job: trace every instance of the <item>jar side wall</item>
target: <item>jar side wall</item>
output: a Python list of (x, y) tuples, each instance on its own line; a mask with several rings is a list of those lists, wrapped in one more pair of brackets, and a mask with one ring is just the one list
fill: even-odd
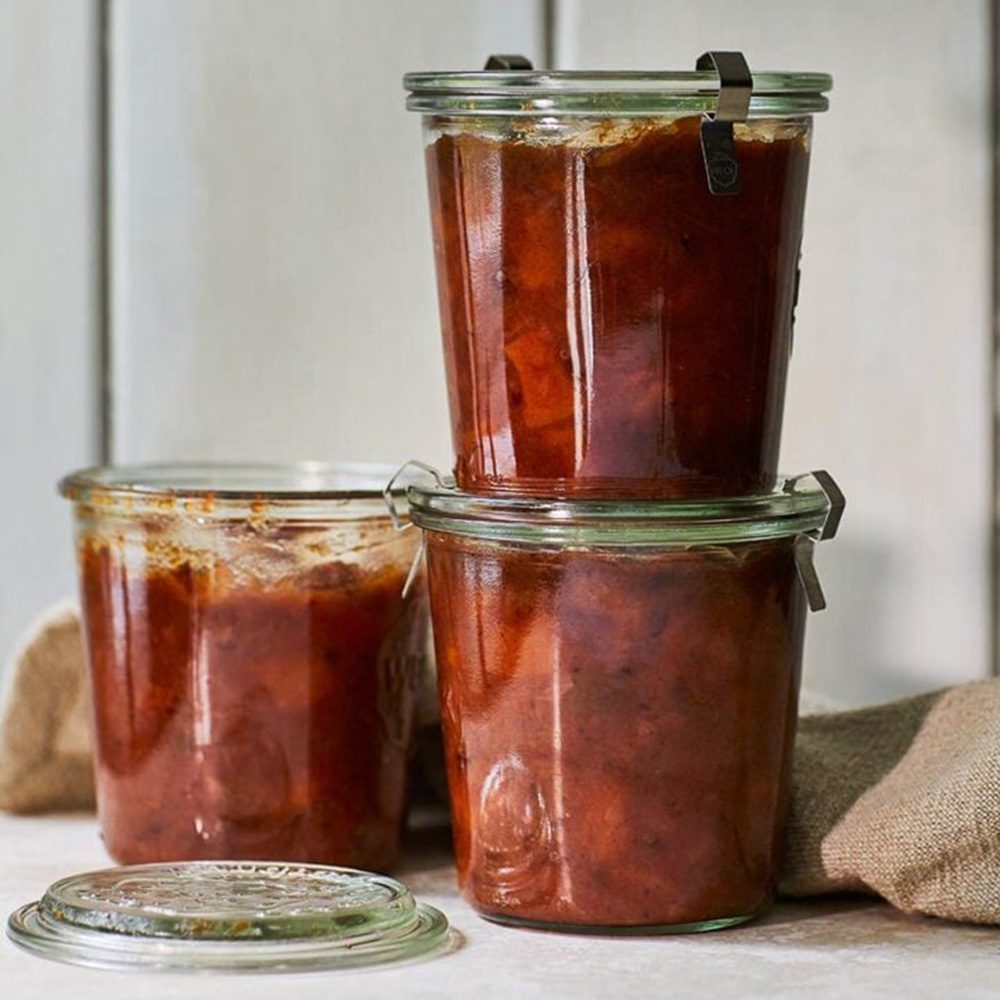
[(418, 541), (415, 531), (361, 550), (340, 547), (339, 529), (322, 545), (315, 525), (297, 538), (277, 529), (262, 534), (216, 523), (185, 534), (177, 524), (98, 518), (86, 512), (78, 520), (78, 548), (83, 616), (95, 723), (99, 817), (107, 849), (120, 863), (191, 859), (249, 858), (334, 863), (379, 870), (391, 864), (397, 852), (405, 801), (405, 779), (417, 687), (424, 669), (425, 597), (421, 581), (405, 601), (401, 591)]
[(428, 119), (426, 153), (440, 308), (458, 486), (471, 491), (676, 497), (738, 495), (769, 489), (775, 481), (807, 177), (810, 124), (808, 119), (755, 121), (735, 128), (743, 191), (732, 198), (708, 193), (696, 116), (633, 119)]
[(431, 532), (428, 536), (428, 568), (459, 877), (467, 899), (484, 914), (557, 926), (665, 926), (751, 915), (764, 907), (774, 892), (781, 826), (787, 806), (805, 611), (790, 540), (682, 551), (643, 552), (555, 551), (488, 545)]

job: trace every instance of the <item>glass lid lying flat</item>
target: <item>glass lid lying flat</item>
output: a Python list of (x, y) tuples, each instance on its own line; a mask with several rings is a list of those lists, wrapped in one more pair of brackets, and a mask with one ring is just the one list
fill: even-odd
[(222, 861), (126, 866), (72, 876), (54, 883), (39, 901), (22, 906), (9, 917), (7, 935), (22, 948), (45, 957), (76, 964), (110, 968), (239, 971), (287, 971), (358, 967), (417, 958), (447, 949), (450, 937), (447, 919), (436, 909), (416, 902), (406, 887), (391, 878), (351, 869), (303, 864)]

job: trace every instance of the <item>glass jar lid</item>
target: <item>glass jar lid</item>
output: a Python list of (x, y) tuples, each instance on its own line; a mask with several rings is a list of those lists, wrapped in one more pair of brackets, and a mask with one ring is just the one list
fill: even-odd
[[(720, 86), (718, 74), (707, 71), (674, 71), (668, 72), (491, 70), (474, 72), (447, 71), (407, 73), (402, 82), (408, 93), (407, 108), (421, 113), (452, 116), (536, 116), (569, 115), (626, 117), (656, 115), (691, 115), (718, 111)], [(753, 87), (749, 108), (750, 118), (798, 116), (826, 111), (829, 105), (825, 93), (832, 89), (832, 77), (826, 73), (802, 72), (761, 72), (752, 74)]]
[(463, 493), (448, 480), (412, 483), (407, 491), (411, 521), (425, 530), (498, 541), (557, 545), (620, 546), (712, 544), (780, 538), (806, 534), (825, 539), (834, 536), (846, 501), (832, 477), (824, 471), (782, 478), (772, 492), (732, 498), (670, 501), (543, 499)]
[(288, 519), (353, 519), (359, 517), (386, 518), (381, 489), (393, 469), (379, 464), (304, 462), (276, 463), (222, 463), (192, 462), (95, 467), (79, 470), (64, 477), (58, 485), (59, 493), (75, 502), (110, 512), (118, 507), (133, 515), (161, 516), (186, 513), (201, 518), (246, 518), (258, 520), (272, 514)]
[(126, 866), (72, 876), (54, 883), (39, 901), (22, 906), (8, 918), (8, 935), (16, 944), (35, 954), (69, 963), (108, 968), (237, 971), (310, 970), (355, 967), (412, 959), (447, 949), (450, 937), (447, 919), (435, 908), (416, 902), (404, 885), (388, 877), (346, 868), (302, 864), (220, 861)]

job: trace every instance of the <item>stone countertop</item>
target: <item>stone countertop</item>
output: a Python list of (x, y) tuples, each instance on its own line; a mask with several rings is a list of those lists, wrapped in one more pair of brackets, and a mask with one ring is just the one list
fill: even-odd
[[(806, 903), (781, 903), (765, 918), (740, 928), (708, 934), (653, 938), (578, 937), (503, 928), (479, 919), (459, 897), (446, 848), (437, 833), (416, 833), (400, 875), (418, 897), (443, 909), (462, 938), (461, 947), (444, 957), (395, 967), (358, 971), (293, 974), (282, 980), (268, 975), (198, 975), (106, 972), (58, 964), (23, 953), (5, 939), (0, 947), (0, 995), (5, 1000), (84, 1000), (124, 994), (132, 998), (209, 998), (272, 999), (280, 988), (293, 991), (297, 1000), (406, 997), (419, 998), (463, 997), (561, 1000), (565, 998), (811, 998), (997, 998), (1000, 994), (1000, 931), (907, 916), (871, 899), (846, 897)], [(0, 816), (0, 906), (5, 914), (40, 895), (57, 877), (108, 865), (91, 816), (25, 818)]]

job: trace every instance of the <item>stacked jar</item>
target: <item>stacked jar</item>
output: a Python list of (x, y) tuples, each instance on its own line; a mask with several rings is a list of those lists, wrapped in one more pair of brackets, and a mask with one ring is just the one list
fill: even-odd
[(777, 468), (787, 364), (790, 357), (812, 114), (826, 109), (830, 78), (822, 74), (750, 73), (740, 53), (709, 53), (694, 72), (637, 73), (534, 72), (522, 57), (492, 57), (484, 73), (410, 73), (408, 107), (422, 113), (455, 458), (454, 480), (415, 484), (407, 491), (412, 520), (424, 531), (459, 881), (469, 902), (491, 920), (557, 929), (633, 933), (722, 928), (755, 917), (772, 899), (787, 807), (806, 609), (824, 605), (812, 563), (813, 546), (835, 532), (844, 500), (826, 472), (783, 478)]

